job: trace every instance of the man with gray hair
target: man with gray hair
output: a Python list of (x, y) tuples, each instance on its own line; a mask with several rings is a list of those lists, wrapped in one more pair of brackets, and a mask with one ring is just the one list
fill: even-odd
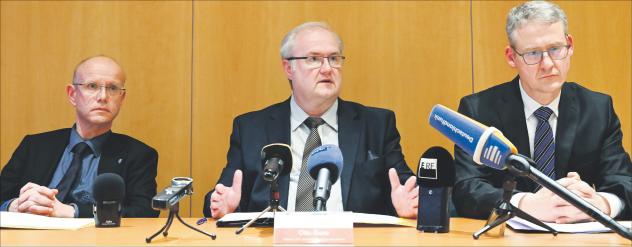
[(314, 180), (307, 174), (306, 163), (307, 157), (314, 148), (323, 144), (332, 144), (340, 147), (344, 162), (339, 179), (332, 185), (330, 197), (326, 204), (326, 211), (350, 211), (368, 213), (397, 215), (401, 217), (415, 218), (417, 214), (418, 191), (413, 174), (404, 159), (399, 141), (400, 137), (396, 127), (394, 113), (389, 110), (365, 106), (340, 99), (339, 94), (342, 82), (343, 44), (339, 36), (326, 24), (318, 22), (308, 22), (296, 27), (285, 36), (280, 49), (283, 69), (290, 83), (292, 93), (289, 99), (261, 110), (244, 114), (235, 118), (228, 153), (228, 161), (214, 190), (207, 194), (203, 210), (206, 217), (220, 218), (226, 214), (237, 211), (248, 212), (265, 210), (270, 199), (269, 185), (263, 178), (260, 156), (261, 148), (272, 143), (285, 143), (291, 147), (292, 159), (292, 169), (289, 175), (280, 175), (278, 179), (281, 206), (289, 211), (313, 211), (313, 196)]
[[(573, 38), (568, 32), (566, 14), (557, 5), (543, 1), (531, 1), (513, 8), (508, 15), (506, 29), (509, 44), (505, 49), (505, 57), (509, 65), (517, 70), (518, 76), (511, 81), (462, 98), (459, 107), (460, 112), (484, 124), (498, 128), (518, 149), (519, 153), (532, 158), (536, 163), (536, 168), (610, 216), (631, 219), (632, 212), (632, 164), (622, 145), (622, 135), (620, 123), (614, 111), (612, 99), (607, 95), (592, 91), (574, 82), (565, 82), (574, 50)], [(459, 215), (478, 218), (485, 218), (502, 197), (502, 181), (507, 172), (475, 165), (470, 157), (461, 149), (455, 146), (455, 156), (457, 179), (454, 189), (453, 199)], [(517, 186), (510, 203), (544, 222), (569, 223), (593, 220), (591, 218), (550, 191), (525, 178), (517, 178)]]

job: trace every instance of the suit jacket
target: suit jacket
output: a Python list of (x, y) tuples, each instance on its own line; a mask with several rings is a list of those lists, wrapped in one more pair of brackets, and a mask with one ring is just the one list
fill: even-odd
[[(156, 150), (133, 138), (122, 134), (112, 133), (102, 146), (102, 155), (99, 162), (98, 174), (107, 173), (116, 173), (124, 179), (126, 190), (123, 205), (123, 217), (157, 217), (159, 213), (151, 208), (151, 198), (156, 195), (156, 180), (158, 155)], [(38, 134), (25, 136), (7, 164), (3, 168), (0, 174), (0, 202), (19, 197), (19, 191), (26, 183), (31, 182), (44, 186), (48, 186), (58, 165), (64, 150), (68, 144), (71, 129), (67, 128)], [(92, 210), (92, 204), (78, 204), (79, 212), (79, 217), (93, 217)]]
[[(619, 120), (615, 114), (611, 97), (607, 95), (591, 91), (573, 82), (565, 82), (562, 88), (559, 105), (559, 112), (555, 139), (556, 149), (555, 166), (557, 178), (565, 177), (568, 172), (578, 172), (583, 181), (595, 186), (597, 191), (613, 193), (627, 204), (620, 218), (632, 218), (632, 164), (622, 145), (622, 134)], [(520, 92), (518, 76), (514, 80), (462, 98), (458, 111), (486, 125), (498, 128), (517, 148), (520, 154), (531, 157), (523, 103)], [(502, 180), (506, 171), (497, 170), (474, 164), (471, 157), (455, 145), (455, 160), (457, 178), (453, 195), (453, 200), (459, 215), (477, 218), (486, 218), (502, 196)], [(517, 178), (517, 192), (532, 192), (537, 185), (526, 178)]]
[[(368, 107), (339, 99), (337, 114), (339, 126), (338, 134), (339, 146), (342, 152), (344, 164), (340, 175), (343, 207), (345, 211), (396, 215), (390, 196), (390, 185), (387, 171), (391, 168), (397, 169), (401, 182), (413, 175), (401, 152), (400, 139), (396, 126), (394, 113), (390, 110)], [(248, 212), (261, 211), (269, 205), (270, 185), (263, 180), (260, 153), (263, 146), (272, 143), (281, 143), (290, 144), (290, 99), (258, 111), (252, 112), (236, 117), (233, 123), (233, 131), (230, 138), (230, 146), (227, 157), (229, 162), (223, 170), (218, 182), (231, 187), (235, 170), (239, 169), (243, 171), (242, 194), (238, 210)], [(281, 206), (287, 209), (289, 182), (289, 173), (278, 178)], [(203, 211), (205, 216), (211, 217), (210, 202), (212, 191), (206, 194)]]

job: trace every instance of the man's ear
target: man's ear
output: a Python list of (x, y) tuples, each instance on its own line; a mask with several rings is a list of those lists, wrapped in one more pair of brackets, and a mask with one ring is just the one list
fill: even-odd
[(573, 55), (574, 51), (574, 43), (572, 35), (568, 34), (567, 37), (567, 42), (569, 46), (568, 51), (568, 57), (571, 57)]
[(76, 107), (76, 99), (77, 91), (74, 85), (70, 84), (69, 83), (66, 87), (66, 91), (67, 93), (68, 99), (71, 104), (72, 105)]
[(505, 58), (510, 67), (515, 68), (516, 66), (516, 60), (515, 62), (516, 55), (514, 51), (510, 46), (506, 46), (505, 51)]
[(288, 79), (288, 80), (292, 80), (293, 75), (292, 77), (293, 68), (292, 61), (286, 60), (287, 59), (282, 59), (282, 64), (284, 72), (285, 72)]

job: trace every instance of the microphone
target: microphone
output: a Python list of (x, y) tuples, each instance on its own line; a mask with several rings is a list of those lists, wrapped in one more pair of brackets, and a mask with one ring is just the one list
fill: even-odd
[(470, 118), (441, 105), (437, 104), (433, 108), (430, 114), (429, 124), (436, 129), (465, 151), (477, 164), (500, 170), (506, 169), (507, 158), (511, 155), (517, 153), (517, 149), (500, 131), (493, 127), (488, 127)]
[(193, 193), (192, 183), (194, 179), (187, 177), (174, 177), (171, 181), (171, 186), (167, 187), (162, 191), (152, 198), (151, 204), (152, 208), (158, 210), (167, 209), (171, 209), (175, 207), (184, 196), (189, 195)]
[(510, 173), (520, 176), (529, 178), (535, 182), (551, 191), (600, 223), (627, 239), (632, 239), (632, 233), (626, 228), (615, 221), (610, 217), (594, 206), (542, 173), (536, 168), (534, 168), (535, 162), (531, 159), (517, 153), (517, 149), (509, 140), (504, 137), (500, 131), (493, 127), (488, 127), (470, 118), (437, 103), (433, 108), (430, 114), (429, 119), (430, 125), (447, 137), (468, 154), (477, 164), (484, 165), (491, 168), (502, 170), (509, 168)]
[(93, 207), (93, 213), (96, 227), (119, 227), (121, 219), (122, 209), (121, 205), (125, 194), (125, 183), (122, 177), (114, 173), (104, 173), (97, 176), (92, 187), (95, 204)]
[(290, 146), (286, 144), (278, 143), (275, 143), (264, 146), (261, 151), (261, 161), (262, 163), (264, 180), (270, 182), (275, 181), (279, 175), (283, 175), (287, 174), (291, 171), (292, 163), (292, 158)]
[(341, 151), (337, 145), (326, 144), (315, 148), (309, 155), (307, 161), (307, 169), (310, 175), (315, 181), (313, 193), (314, 200), (313, 202), (315, 211), (326, 211), (326, 203), (330, 195), (331, 186), (338, 180), (343, 164), (343, 157)]
[(450, 221), (449, 202), (455, 179), (455, 171), (453, 158), (449, 151), (441, 147), (436, 146), (428, 149), (421, 157), (419, 161), (417, 176), (417, 183), (419, 186), (419, 202), (417, 224), (417, 230), (424, 232), (432, 232), (445, 233), (449, 232)]

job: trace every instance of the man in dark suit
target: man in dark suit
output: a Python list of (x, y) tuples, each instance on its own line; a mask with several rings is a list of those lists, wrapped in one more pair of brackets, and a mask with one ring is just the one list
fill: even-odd
[(261, 211), (269, 205), (270, 185), (263, 180), (260, 153), (263, 146), (273, 143), (284, 143), (291, 146), (293, 160), (292, 171), (278, 179), (281, 206), (289, 211), (313, 211), (312, 192), (314, 181), (306, 173), (306, 157), (314, 147), (323, 144), (337, 144), (342, 151), (344, 162), (340, 178), (332, 187), (330, 197), (326, 205), (328, 211), (350, 211), (380, 214), (388, 214), (412, 218), (416, 217), (418, 188), (412, 173), (404, 159), (399, 142), (400, 137), (396, 128), (394, 112), (388, 110), (369, 107), (337, 98), (342, 81), (343, 47), (340, 37), (324, 23), (308, 22), (295, 28), (287, 34), (282, 43), (281, 54), (284, 71), (289, 79), (292, 92), (290, 99), (261, 110), (239, 116), (234, 120), (228, 155), (228, 161), (214, 190), (206, 195), (203, 212), (208, 217), (218, 218), (235, 211)]
[[(459, 107), (460, 112), (484, 124), (498, 128), (507, 138), (517, 146), (519, 153), (533, 158), (542, 172), (612, 217), (632, 218), (632, 164), (622, 145), (622, 134), (619, 120), (614, 111), (612, 99), (607, 95), (591, 91), (573, 82), (565, 82), (573, 50), (573, 38), (567, 31), (567, 18), (558, 5), (540, 1), (524, 3), (512, 9), (507, 18), (507, 33), (510, 45), (505, 48), (505, 56), (509, 65), (518, 71), (518, 76), (511, 81), (463, 98)], [(459, 214), (468, 217), (485, 218), (501, 198), (503, 178), (507, 172), (476, 165), (463, 150), (455, 146), (457, 177), (453, 199)], [(567, 223), (591, 220), (587, 215), (546, 189), (525, 178), (518, 178), (516, 191), (511, 199), (513, 205), (545, 222)]]
[(121, 67), (111, 58), (104, 56), (95, 56), (80, 62), (75, 69), (72, 85), (68, 85), (66, 89), (70, 103), (76, 108), (76, 123), (70, 128), (26, 136), (22, 141), (0, 174), (0, 209), (4, 211), (20, 212), (57, 217), (92, 217), (92, 207), (94, 200), (92, 193), (92, 185), (97, 175), (103, 173), (116, 173), (124, 179), (126, 187), (122, 213), (124, 217), (156, 217), (160, 213), (151, 209), (150, 200), (156, 193), (157, 151), (132, 137), (111, 132), (112, 123), (118, 113), (125, 96), (125, 75)]

